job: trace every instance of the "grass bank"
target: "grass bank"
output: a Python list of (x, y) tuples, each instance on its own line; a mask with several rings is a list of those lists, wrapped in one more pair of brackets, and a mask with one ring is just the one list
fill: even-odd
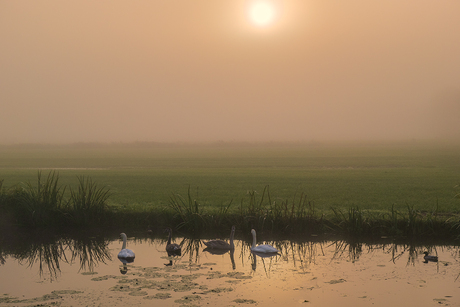
[(419, 238), (460, 239), (460, 214), (440, 212), (436, 209), (431, 211), (421, 210), (408, 204), (404, 211), (398, 210), (393, 206), (387, 211), (368, 210), (357, 207), (350, 207), (346, 209), (332, 207), (327, 210), (318, 211), (314, 203), (303, 193), (294, 195), (290, 198), (281, 199), (272, 195), (268, 185), (260, 192), (250, 191), (238, 202), (229, 201), (213, 208), (202, 206), (198, 195), (189, 187), (182, 193), (171, 193), (166, 207), (118, 206), (109, 205), (110, 191), (106, 186), (100, 186), (88, 177), (77, 177), (77, 188), (61, 185), (58, 172), (52, 171), (45, 176), (39, 170), (36, 183), (29, 183), (8, 188), (2, 186), (4, 181), (0, 181), (0, 209), (3, 214), (0, 221), (3, 230), (14, 227), (31, 230), (40, 229), (49, 229), (59, 231), (71, 231), (77, 229), (128, 229), (160, 231), (166, 227), (172, 227), (184, 233), (196, 235), (206, 232), (226, 233), (233, 224), (240, 230), (249, 232), (252, 227), (259, 231), (280, 234), (295, 234), (299, 236), (335, 236), (359, 238), (370, 238), (389, 237), (414, 239)]
[[(78, 177), (92, 178), (96, 182), (110, 188), (109, 206), (135, 210), (158, 210), (168, 209), (171, 193), (185, 193), (190, 185), (194, 197), (200, 200), (201, 210), (211, 213), (232, 200), (235, 205), (248, 198), (249, 193), (254, 192), (259, 196), (269, 184), (272, 200), (278, 203), (304, 193), (315, 206), (315, 211), (329, 216), (331, 206), (344, 212), (352, 207), (379, 212), (388, 212), (392, 207), (399, 212), (406, 211), (408, 206), (413, 206), (422, 211), (436, 211), (445, 213), (460, 212), (460, 200), (454, 197), (459, 191), (453, 187), (460, 184), (460, 144), (408, 142), (404, 143), (376, 144), (211, 144), (205, 145), (183, 144), (96, 144), (0, 146), (0, 179), (4, 179), (5, 189), (33, 181), (38, 170), (59, 172), (59, 182), (63, 185), (78, 190)], [(231, 205), (227, 213), (238, 214), (238, 206)], [(70, 188), (64, 191), (64, 197), (70, 197)]]

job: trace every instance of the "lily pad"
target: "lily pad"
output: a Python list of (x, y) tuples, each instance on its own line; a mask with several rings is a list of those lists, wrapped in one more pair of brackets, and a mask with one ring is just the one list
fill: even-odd
[(147, 296), (143, 298), (145, 299), (167, 299), (172, 297), (170, 293), (158, 293), (156, 294), (151, 296)]
[(336, 284), (346, 282), (346, 280), (344, 279), (340, 279), (336, 280), (332, 280), (328, 282), (325, 282), (331, 284)]
[(251, 279), (252, 277), (253, 276), (246, 275), (242, 272), (230, 272), (226, 274), (227, 276), (228, 277), (238, 279)]
[(133, 291), (129, 292), (129, 295), (134, 296), (145, 296), (149, 294), (145, 291), (141, 291), (140, 289), (136, 289)]
[(97, 272), (82, 272), (81, 275), (96, 275), (99, 273)]
[(100, 281), (116, 278), (118, 277), (114, 275), (105, 275), (103, 276), (95, 277), (90, 280), (95, 281)]
[(199, 295), (188, 295), (186, 296), (185, 296), (180, 299), (175, 300), (176, 304), (177, 303), (187, 304), (194, 301), (198, 301), (202, 299)]
[(206, 291), (206, 293), (216, 293), (229, 292), (233, 291), (233, 288), (223, 288), (219, 287), (217, 288), (211, 289)]
[(51, 292), (53, 293), (51, 294), (61, 295), (76, 294), (83, 293), (83, 291), (71, 290), (56, 290)]
[(257, 301), (250, 299), (237, 299), (233, 300), (233, 302), (241, 304), (243, 303), (250, 304), (256, 304), (257, 302)]

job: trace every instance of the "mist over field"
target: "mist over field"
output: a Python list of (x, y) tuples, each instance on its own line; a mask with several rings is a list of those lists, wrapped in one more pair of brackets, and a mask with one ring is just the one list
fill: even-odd
[(276, 142), (348, 140), (432, 140), (460, 138), (460, 20), (460, 2), (444, 0), (372, 1), (359, 0), (341, 1), (267, 0), (274, 9), (274, 18), (262, 25), (260, 17), (250, 15), (252, 0), (196, 1), (0, 1), (0, 144), (100, 142)]

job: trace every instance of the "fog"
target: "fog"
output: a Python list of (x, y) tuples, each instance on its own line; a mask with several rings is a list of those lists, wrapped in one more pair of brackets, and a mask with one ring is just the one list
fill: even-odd
[(258, 26), (248, 19), (249, 0), (81, 1), (0, 1), (0, 143), (145, 142), (272, 141), (427, 139), (460, 138), (460, 0), (391, 0), (379, 1), (357, 0), (276, 0), (276, 20), (265, 26)]

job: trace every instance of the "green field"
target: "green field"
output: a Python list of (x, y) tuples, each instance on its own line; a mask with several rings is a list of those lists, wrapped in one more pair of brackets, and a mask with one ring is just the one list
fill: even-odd
[(329, 214), (332, 207), (343, 211), (355, 206), (365, 210), (388, 212), (393, 206), (396, 210), (407, 211), (408, 204), (421, 211), (460, 213), (460, 199), (456, 196), (460, 191), (456, 186), (460, 184), (460, 144), (413, 142), (374, 144), (369, 143), (315, 144), (231, 144), (224, 143), (200, 145), (182, 144), (103, 144), (43, 145), (0, 145), (0, 177), (5, 188), (29, 182), (36, 185), (38, 169), (45, 175), (52, 170), (58, 171), (60, 184), (75, 187), (78, 183), (77, 176), (88, 176), (100, 186), (110, 187), (111, 195), (108, 201), (110, 205), (143, 210), (166, 207), (173, 193), (186, 196), (190, 186), (192, 196), (198, 200), (201, 209), (211, 212), (231, 202), (230, 212), (236, 212), (241, 202), (249, 202), (248, 192), (256, 191), (259, 196), (267, 185), (272, 201), (295, 201), (303, 193), (319, 213)]

